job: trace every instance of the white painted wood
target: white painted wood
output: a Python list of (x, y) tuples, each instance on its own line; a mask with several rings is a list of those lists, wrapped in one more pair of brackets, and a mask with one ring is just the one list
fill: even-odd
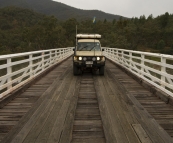
[[(113, 48), (109, 48), (105, 47), (104, 55), (109, 59), (113, 61), (121, 66), (125, 68), (139, 77), (144, 80), (148, 82), (154, 86), (160, 89), (168, 94), (173, 97), (173, 64), (168, 63), (167, 60), (171, 60), (172, 62), (173, 63), (173, 55), (169, 55), (156, 53), (143, 52), (130, 50), (121, 49)], [(147, 56), (151, 58), (152, 59), (148, 59), (146, 58)], [(167, 70), (168, 70), (172, 71), (168, 73)]]
[[(6, 95), (10, 93), (21, 86), (22, 85), (28, 82), (32, 79), (40, 74), (47, 69), (56, 64), (60, 62), (73, 54), (73, 47), (70, 47), (66, 48), (61, 48), (55, 49), (45, 50), (30, 52), (16, 54), (4, 55), (0, 56), (0, 61), (5, 60), (6, 60), (6, 63), (1, 65), (0, 66), (0, 74), (2, 69), (3, 70), (6, 71), (6, 74), (2, 75), (0, 75), (0, 98), (2, 98)], [(16, 58), (20, 59), (16, 61), (14, 61), (12, 60)], [(15, 65), (16, 69), (13, 69)]]

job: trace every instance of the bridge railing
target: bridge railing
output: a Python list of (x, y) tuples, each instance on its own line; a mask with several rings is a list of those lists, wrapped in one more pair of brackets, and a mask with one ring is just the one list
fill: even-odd
[(114, 48), (107, 48), (105, 47), (104, 55), (109, 59), (113, 61), (119, 65), (125, 68), (142, 79), (146, 81), (151, 84), (160, 89), (169, 95), (173, 97), (173, 55), (157, 54), (158, 53), (141, 52), (137, 51), (120, 49)]
[(38, 51), (22, 53), (18, 54), (4, 55), (0, 56), (0, 99), (4, 97), (6, 95), (10, 93), (19, 87), (32, 79), (43, 72), (44, 71), (54, 65), (60, 62), (68, 57), (73, 54), (73, 49), (74, 48), (71, 47), (67, 48), (62, 48), (47, 50)]

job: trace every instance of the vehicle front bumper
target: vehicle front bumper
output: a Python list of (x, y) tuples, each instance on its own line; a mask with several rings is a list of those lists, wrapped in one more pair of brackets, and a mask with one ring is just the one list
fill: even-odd
[(80, 67), (100, 67), (105, 65), (105, 62), (102, 62), (94, 61), (93, 64), (86, 64), (86, 62), (85, 61), (79, 62), (80, 61), (76, 62), (73, 62), (75, 66)]

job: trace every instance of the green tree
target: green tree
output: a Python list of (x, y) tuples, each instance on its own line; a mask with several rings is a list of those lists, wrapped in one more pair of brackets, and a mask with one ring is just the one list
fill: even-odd
[(140, 16), (139, 22), (142, 24), (144, 24), (146, 22), (146, 18), (145, 15), (141, 15), (143, 16)]
[(153, 16), (154, 15), (150, 14), (147, 19), (148, 20), (153, 20)]
[(116, 19), (113, 19), (112, 23), (113, 25), (116, 24)]
[(167, 26), (169, 18), (169, 13), (167, 11), (165, 14), (160, 17), (160, 20), (162, 28), (165, 28)]
[(75, 45), (75, 38), (74, 38), (76, 34), (76, 25), (78, 25), (78, 23), (76, 19), (75, 18), (71, 18), (73, 19), (70, 19), (64, 22), (63, 27), (66, 31), (65, 35), (69, 42), (69, 44)]
[(107, 20), (105, 18), (104, 23), (107, 23)]
[(165, 44), (164, 40), (160, 40), (158, 43), (157, 48), (159, 50), (163, 50), (165, 48)]

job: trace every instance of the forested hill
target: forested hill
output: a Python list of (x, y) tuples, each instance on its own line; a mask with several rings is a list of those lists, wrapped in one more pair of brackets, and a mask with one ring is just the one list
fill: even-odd
[(7, 54), (47, 49), (50, 49), (62, 47), (70, 47), (75, 46), (76, 25), (78, 25), (78, 33), (97, 33), (102, 35), (101, 43), (103, 47), (108, 47), (128, 49), (144, 51), (156, 52), (169, 54), (173, 54), (173, 14), (166, 13), (159, 16), (155, 18), (151, 15), (148, 17), (142, 16), (139, 18), (113, 20), (111, 21), (104, 20), (102, 21), (98, 21), (94, 24), (92, 23), (92, 19), (80, 21), (78, 21), (74, 18), (62, 21), (53, 16), (48, 16), (34, 12), (35, 11), (27, 9), (12, 7), (8, 7), (0, 9), (0, 55)]
[(50, 0), (0, 0), (0, 8), (2, 8), (8, 6), (16, 6), (18, 7), (31, 9), (37, 12), (48, 15), (53, 15), (59, 19), (60, 20), (66, 20), (70, 18), (74, 18), (78, 20), (93, 19), (94, 16), (97, 17), (97, 20), (105, 20), (111, 21), (114, 19), (118, 20), (120, 17), (119, 15), (115, 15), (106, 13), (98, 10), (84, 10), (75, 8), (64, 4), (59, 2), (57, 2)]

